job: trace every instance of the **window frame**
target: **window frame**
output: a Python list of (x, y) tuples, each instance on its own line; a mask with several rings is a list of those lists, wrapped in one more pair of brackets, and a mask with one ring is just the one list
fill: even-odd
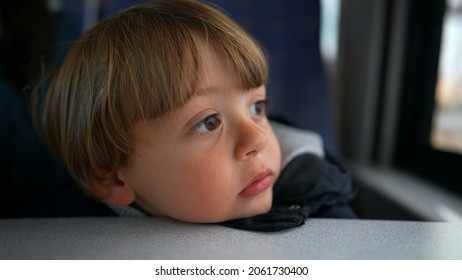
[(434, 149), (431, 145), (431, 136), (435, 99), (435, 92), (438, 75), (438, 67), (444, 16), (446, 11), (446, 0), (423, 1), (413, 0), (409, 9), (408, 26), (408, 43), (405, 50), (404, 67), (401, 91), (401, 105), (399, 117), (398, 133), (395, 158), (396, 165), (462, 195), (462, 178), (461, 174), (462, 168), (462, 154), (458, 154)]

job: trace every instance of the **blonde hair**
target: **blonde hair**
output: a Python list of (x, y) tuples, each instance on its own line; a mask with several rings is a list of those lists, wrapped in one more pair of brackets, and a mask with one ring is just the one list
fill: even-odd
[[(72, 176), (82, 183), (91, 178), (100, 178), (101, 174), (127, 164), (133, 149), (130, 134), (134, 122), (160, 117), (180, 106), (195, 94), (196, 86), (199, 80), (200, 50), (197, 40), (206, 40), (227, 57), (236, 71), (244, 89), (256, 88), (266, 83), (268, 73), (266, 59), (260, 47), (249, 35), (227, 16), (214, 7), (193, 0), (164, 0), (137, 6), (100, 22), (73, 44), (56, 74), (37, 88), (33, 101), (36, 124), (50, 149), (67, 168)], [(41, 95), (42, 86), (46, 84), (46, 92)]]

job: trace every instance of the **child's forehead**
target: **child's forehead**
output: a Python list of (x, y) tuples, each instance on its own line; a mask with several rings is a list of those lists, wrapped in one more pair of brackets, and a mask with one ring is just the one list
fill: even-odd
[(199, 79), (197, 87), (197, 94), (206, 93), (217, 89), (217, 87), (221, 87), (224, 82), (236, 84), (236, 83), (241, 84), (238, 73), (236, 68), (228, 57), (224, 52), (224, 51), (209, 42), (202, 41), (198, 45), (198, 51), (199, 63), (198, 67), (199, 73)]

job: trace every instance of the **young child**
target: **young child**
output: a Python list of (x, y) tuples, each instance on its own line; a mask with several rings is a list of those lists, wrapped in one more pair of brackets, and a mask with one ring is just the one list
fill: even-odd
[(301, 225), (308, 216), (355, 217), (347, 203), (353, 197), (349, 176), (334, 164), (322, 158), (322, 153), (298, 152), (294, 149), (284, 152), (291, 158), (281, 163), (281, 149), (293, 148), (290, 140), (291, 136), (307, 139), (304, 133), (276, 124), (289, 144), (280, 146), (266, 115), (266, 97), (265, 86), (268, 75), (267, 63), (260, 47), (244, 30), (218, 10), (206, 4), (190, 0), (164, 0), (137, 6), (100, 22), (73, 44), (57, 73), (46, 84), (46, 92), (35, 95), (35, 118), (40, 131), (54, 155), (66, 166), (72, 176), (89, 196), (107, 205), (116, 213), (137, 213), (141, 215), (164, 216), (188, 222), (209, 223), (223, 223), (230, 226), (258, 230), (274, 230)]

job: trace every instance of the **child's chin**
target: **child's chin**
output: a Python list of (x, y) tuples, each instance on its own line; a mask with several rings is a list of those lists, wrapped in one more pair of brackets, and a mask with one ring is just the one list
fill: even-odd
[(266, 203), (261, 206), (261, 211), (260, 211), (254, 215), (251, 216), (254, 216), (264, 214), (270, 211), (270, 210), (272, 206), (272, 200), (268, 200), (270, 201)]
[[(229, 211), (231, 212), (224, 211), (220, 213), (213, 213), (216, 215), (202, 215), (192, 216), (170, 217), (184, 222), (195, 223), (219, 223), (237, 219), (248, 218), (263, 214), (269, 212), (272, 206), (272, 195), (268, 195), (263, 198), (258, 201), (254, 201), (250, 204), (244, 206), (240, 206), (238, 211)], [(243, 208), (247, 208), (244, 211)]]
[(236, 218), (248, 218), (260, 215), (269, 212), (272, 206), (272, 199), (268, 199), (268, 200), (259, 202), (259, 205), (255, 206), (254, 208), (243, 215)]

